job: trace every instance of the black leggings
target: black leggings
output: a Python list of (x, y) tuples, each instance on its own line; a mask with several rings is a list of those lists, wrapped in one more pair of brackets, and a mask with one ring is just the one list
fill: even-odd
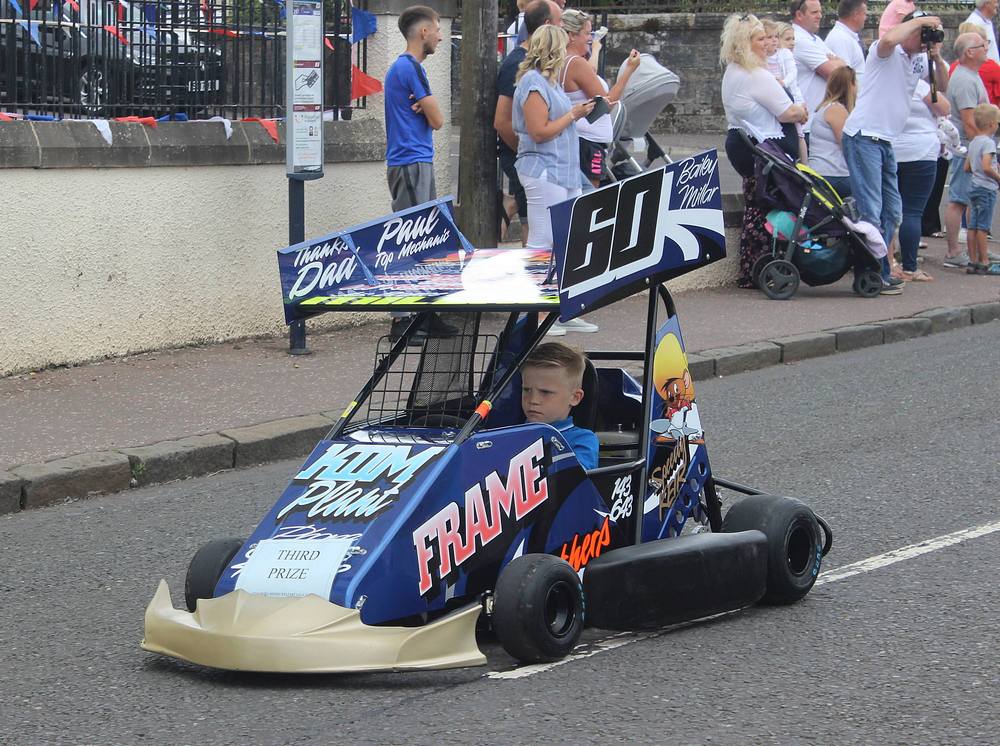
[[(746, 178), (754, 176), (754, 158), (752, 149), (746, 144), (737, 129), (730, 129), (727, 134), (725, 145), (726, 154), (731, 164), (740, 175)], [(798, 135), (794, 124), (783, 125), (783, 137), (777, 141), (781, 149), (797, 161), (799, 157), (799, 146)], [(750, 141), (756, 144), (757, 140), (751, 137)]]

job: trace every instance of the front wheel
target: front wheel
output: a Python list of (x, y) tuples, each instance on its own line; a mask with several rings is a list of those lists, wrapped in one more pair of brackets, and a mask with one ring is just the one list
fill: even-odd
[(530, 663), (556, 661), (569, 654), (578, 641), (584, 627), (584, 598), (582, 585), (578, 575), (566, 561), (550, 555), (530, 554), (516, 558), (503, 569), (496, 585), (492, 615), (493, 628), (505, 650), (520, 661)]
[(781, 605), (793, 603), (804, 597), (811, 589), (819, 573), (824, 546), (819, 524), (812, 510), (801, 502), (792, 498), (769, 495), (753, 495), (745, 498), (731, 507), (723, 519), (722, 531), (728, 533), (752, 530), (761, 531), (767, 538), (767, 570), (766, 591), (762, 600), (766, 603)]
[(209, 541), (197, 550), (189, 565), (185, 581), (185, 599), (188, 610), (192, 612), (196, 610), (197, 600), (212, 598), (217, 584), (223, 573), (244, 543), (241, 539), (228, 538)]
[(800, 277), (798, 269), (792, 262), (782, 259), (774, 259), (768, 263), (760, 270), (759, 279), (759, 286), (770, 299), (779, 300), (785, 300), (791, 298), (797, 290), (800, 282)]

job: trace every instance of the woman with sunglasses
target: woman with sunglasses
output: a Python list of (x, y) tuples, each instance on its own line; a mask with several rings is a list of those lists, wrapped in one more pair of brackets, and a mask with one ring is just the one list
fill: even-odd
[[(617, 103), (634, 71), (638, 68), (640, 61), (639, 53), (633, 49), (626, 60), (621, 77), (609, 88), (608, 83), (596, 73), (590, 63), (592, 38), (592, 20), (585, 12), (568, 8), (562, 14), (562, 25), (568, 35), (567, 56), (560, 78), (564, 91), (573, 103), (580, 103), (598, 96), (604, 97), (610, 106)], [(607, 148), (613, 138), (612, 117), (610, 111), (592, 122), (582, 118), (575, 124), (580, 140), (580, 163), (582, 171), (594, 186), (599, 186), (604, 175)]]
[(738, 284), (743, 288), (753, 288), (752, 267), (755, 260), (770, 250), (770, 239), (765, 228), (765, 214), (755, 200), (754, 156), (752, 148), (744, 142), (741, 132), (755, 143), (773, 139), (793, 160), (799, 156), (797, 139), (783, 136), (782, 123), (806, 122), (808, 115), (804, 105), (795, 104), (768, 69), (766, 61), (767, 44), (762, 23), (752, 14), (730, 16), (725, 23), (721, 37), (720, 63), (725, 66), (722, 84), (722, 98), (728, 125), (725, 149), (730, 162), (743, 179), (745, 210), (739, 250), (740, 268)]

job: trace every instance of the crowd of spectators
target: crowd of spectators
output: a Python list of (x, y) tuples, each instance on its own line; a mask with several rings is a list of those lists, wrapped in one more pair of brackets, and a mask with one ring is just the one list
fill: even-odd
[(789, 26), (780, 19), (759, 19), (751, 14), (730, 16), (721, 36), (722, 96), (728, 127), (725, 152), (742, 178), (746, 208), (740, 244), (740, 287), (754, 287), (752, 270), (756, 259), (772, 250), (763, 205), (758, 203), (753, 146), (770, 139), (788, 155), (824, 177), (842, 197), (852, 197), (861, 220), (874, 226), (888, 250), (882, 269), (882, 294), (898, 295), (907, 282), (928, 282), (934, 278), (920, 267), (922, 236), (942, 236), (939, 211), (946, 180), (949, 186), (943, 233), (949, 245), (942, 266), (979, 274), (1000, 275), (1000, 258), (988, 252), (986, 242), (999, 180), (995, 144), (1000, 64), (994, 26), (998, 0), (979, 0), (951, 46), (950, 66), (932, 32), (941, 30), (940, 18), (917, 10), (913, 0), (891, 0), (879, 20), (877, 36), (867, 48), (863, 36), (869, 16), (865, 0), (839, 0), (836, 21), (825, 37), (819, 35), (824, 12), (820, 0), (790, 0)]

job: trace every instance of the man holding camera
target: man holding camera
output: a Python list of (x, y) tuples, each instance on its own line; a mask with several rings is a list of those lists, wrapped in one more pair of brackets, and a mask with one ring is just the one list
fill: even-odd
[[(933, 64), (933, 84), (943, 93), (948, 85), (948, 68), (940, 54), (942, 35), (939, 17), (918, 13), (913, 14), (885, 34), (869, 51), (855, 106), (844, 125), (842, 143), (853, 195), (861, 218), (877, 227), (888, 247), (901, 220), (902, 205), (897, 183), (897, 169), (892, 143), (904, 130), (909, 111), (909, 103), (919, 79), (928, 73), (928, 55)], [(896, 295), (902, 293), (902, 280), (891, 278), (888, 258), (883, 260), (883, 294)]]

